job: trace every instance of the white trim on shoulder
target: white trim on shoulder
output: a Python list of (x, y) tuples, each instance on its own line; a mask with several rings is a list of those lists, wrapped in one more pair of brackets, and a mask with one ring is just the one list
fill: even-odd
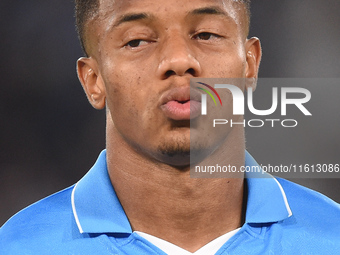
[(285, 193), (281, 185), (275, 177), (273, 177), (276, 182), (278, 185), (282, 194), (285, 205), (288, 213), (288, 217), (291, 217), (292, 216), (292, 212), (290, 207)]
[(74, 197), (75, 191), (78, 184), (78, 182), (73, 189), (72, 191), (71, 198), (72, 209), (76, 222), (76, 223), (81, 234), (84, 233), (84, 232), (80, 223), (79, 220), (76, 210), (75, 206)]

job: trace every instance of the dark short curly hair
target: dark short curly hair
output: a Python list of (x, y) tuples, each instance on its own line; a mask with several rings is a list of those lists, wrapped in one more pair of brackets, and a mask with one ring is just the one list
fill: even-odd
[(99, 0), (75, 0), (75, 12), (76, 24), (76, 28), (81, 45), (82, 49), (87, 56), (87, 53), (85, 45), (85, 28), (88, 21), (96, 16), (99, 10)]
[[(99, 0), (75, 0), (75, 10), (76, 24), (76, 28), (81, 45), (82, 48), (85, 54), (88, 55), (87, 53), (86, 46), (86, 26), (89, 20), (93, 19), (98, 14), (99, 8), (99, 4), (100, 6)], [(250, 4), (251, 0), (230, 0), (235, 2), (236, 3), (240, 3), (244, 4), (246, 11), (248, 22), (248, 27), (249, 29), (250, 17)]]

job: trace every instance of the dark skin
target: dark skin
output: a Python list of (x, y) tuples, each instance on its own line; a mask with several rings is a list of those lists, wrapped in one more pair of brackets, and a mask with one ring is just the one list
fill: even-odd
[[(197, 250), (214, 239), (241, 226), (243, 222), (243, 198), (244, 178), (204, 179), (190, 179), (189, 164), (189, 157), (183, 156), (183, 152), (190, 152), (190, 125), (178, 125), (178, 121), (167, 117), (161, 107), (161, 101), (167, 93), (177, 89), (184, 91), (189, 87), (190, 78), (199, 77), (231, 77), (256, 78), (261, 56), (261, 48), (258, 38), (246, 39), (245, 14), (240, 5), (227, 0), (202, 0), (192, 1), (170, 0), (119, 0), (113, 2), (102, 0), (98, 17), (88, 23), (87, 49), (90, 57), (78, 59), (78, 75), (91, 104), (98, 109), (107, 108), (107, 128), (106, 132), (108, 169), (111, 181), (133, 229), (156, 236), (192, 252)], [(239, 167), (244, 164), (245, 139), (243, 127), (235, 127), (229, 132), (226, 140), (220, 145), (214, 157), (223, 157), (227, 163)], [(167, 155), (168, 150), (182, 152), (177, 155)]]

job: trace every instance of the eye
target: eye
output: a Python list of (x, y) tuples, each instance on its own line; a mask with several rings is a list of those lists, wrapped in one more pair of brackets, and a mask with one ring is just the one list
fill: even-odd
[(131, 48), (136, 48), (143, 45), (146, 45), (148, 42), (144, 40), (140, 39), (137, 39), (129, 41), (127, 44), (124, 45)]
[(213, 33), (205, 32), (201, 32), (203, 33), (200, 33), (194, 36), (194, 39), (205, 40), (209, 40), (214, 39), (222, 37), (218, 35)]

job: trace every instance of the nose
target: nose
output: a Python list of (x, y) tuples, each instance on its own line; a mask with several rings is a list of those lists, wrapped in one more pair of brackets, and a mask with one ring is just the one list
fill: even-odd
[(166, 79), (172, 76), (184, 76), (188, 75), (193, 77), (197, 77), (201, 72), (201, 67), (199, 61), (195, 57), (191, 48), (190, 47), (190, 38), (186, 39), (178, 35), (176, 36), (172, 36), (165, 40), (160, 50), (160, 56), (161, 56), (157, 72), (158, 76), (162, 79)]

